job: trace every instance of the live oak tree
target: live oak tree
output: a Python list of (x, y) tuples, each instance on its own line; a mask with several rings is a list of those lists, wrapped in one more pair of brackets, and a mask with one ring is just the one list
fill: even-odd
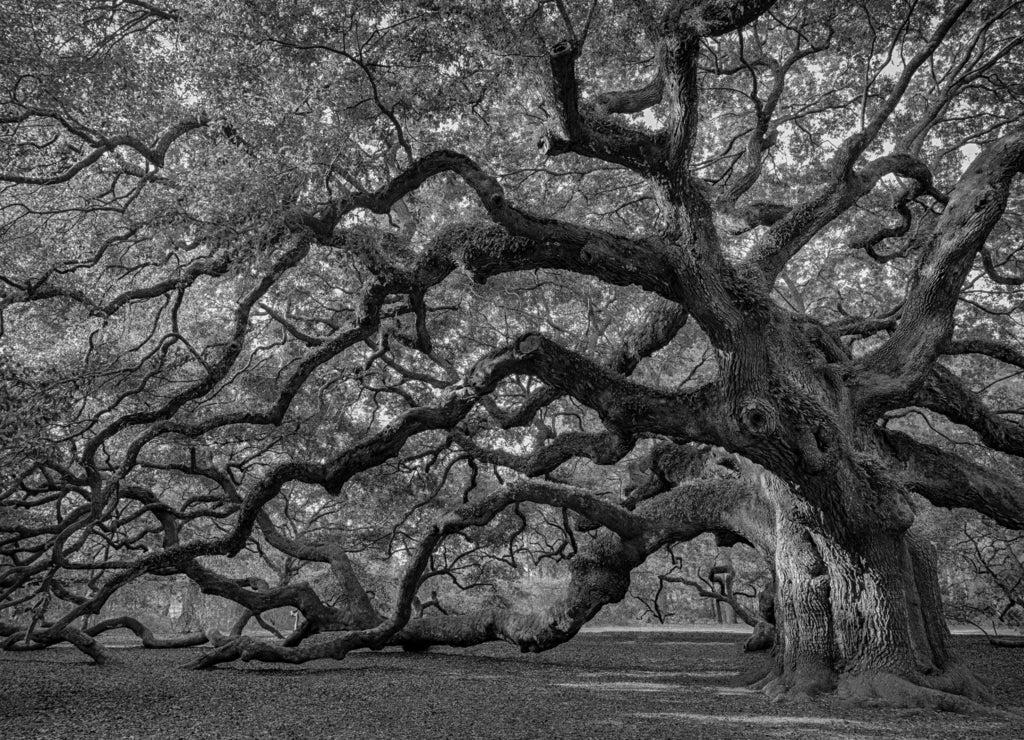
[[(1024, 166), (1024, 16), (1019, 2), (549, 1), (85, 2), (3, 3), (2, 196), (3, 385), (6, 391), (1, 596), (12, 607), (53, 595), (56, 615), (6, 643), (68, 640), (102, 658), (102, 651), (76, 623), (141, 574), (180, 575), (255, 612), (294, 605), (305, 621), (282, 645), (234, 637), (196, 661), (200, 667), (238, 658), (298, 662), (397, 643), (412, 649), (504, 639), (530, 651), (555, 647), (628, 589), (630, 571), (663, 546), (708, 533), (758, 549), (774, 569), (777, 638), (766, 693), (795, 698), (833, 689), (846, 697), (964, 708), (987, 693), (949, 651), (931, 547), (914, 527), (921, 506), (969, 507), (1012, 529), (1024, 526), (1024, 489), (1014, 474), (1024, 438), (1008, 375), (1024, 367), (1019, 330), (1021, 215), (1014, 179)], [(531, 549), (569, 561), (566, 592), (547, 606), (413, 615), (413, 599), (462, 565), (510, 564)], [(222, 575), (214, 556), (235, 556), (246, 548), (331, 568), (343, 597), (330, 604), (303, 580), (272, 584)], [(390, 611), (381, 612), (360, 580), (350, 551), (374, 546), (404, 564)], [(971, 448), (951, 447), (913, 418), (970, 433)], [(609, 468), (623, 460), (640, 472), (620, 495), (608, 490)]]

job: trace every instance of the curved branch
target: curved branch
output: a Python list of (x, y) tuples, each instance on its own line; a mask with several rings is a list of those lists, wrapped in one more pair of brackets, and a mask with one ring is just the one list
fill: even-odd
[(962, 286), (978, 252), (1005, 211), (1010, 187), (1015, 176), (1024, 169), (1024, 130), (1004, 135), (980, 154), (966, 171), (951, 194), (948, 205), (936, 224), (932, 243), (922, 257), (917, 279), (911, 287), (897, 327), (886, 343), (860, 361), (859, 365), (872, 381), (857, 403), (863, 408), (906, 405), (905, 400), (927, 377), (932, 364), (952, 334), (953, 316)]
[(789, 261), (823, 228), (852, 207), (860, 198), (869, 193), (883, 176), (893, 174), (917, 181), (924, 191), (933, 193), (942, 201), (946, 198), (934, 190), (931, 170), (917, 158), (905, 153), (896, 153), (880, 157), (866, 164), (860, 171), (847, 173), (844, 179), (828, 185), (810, 200), (792, 208), (771, 226), (751, 254), (750, 262), (758, 267), (772, 284)]
[(563, 391), (595, 411), (611, 429), (629, 430), (630, 434), (654, 433), (668, 435), (680, 441), (703, 441), (718, 445), (721, 441), (714, 416), (720, 412), (717, 393), (711, 385), (695, 390), (676, 393), (662, 391), (633, 382), (614, 372), (537, 334), (527, 334), (505, 348), (500, 349), (478, 362), (470, 374), (468, 382), (479, 393), (489, 391), (498, 380), (516, 372), (530, 374)]
[[(448, 244), (463, 260), (467, 269), (480, 281), (501, 272), (548, 267), (592, 275), (613, 284), (633, 284), (677, 301), (682, 291), (674, 277), (673, 261), (663, 246), (652, 240), (633, 239), (606, 231), (557, 220), (535, 217), (509, 204), (498, 180), (486, 173), (470, 158), (452, 151), (440, 150), (424, 156), (378, 191), (364, 194), (351, 194), (344, 200), (333, 203), (324, 219), (334, 223), (344, 213), (359, 207), (380, 214), (387, 213), (393, 205), (432, 177), (444, 173), (457, 174), (476, 192), (492, 220), (504, 228), (504, 232), (486, 224), (456, 225), (445, 230), (436, 238), (439, 245)], [(438, 257), (443, 259), (443, 251), (438, 251)]]
[(956, 340), (950, 340), (943, 348), (942, 354), (947, 355), (977, 354), (984, 355), (1019, 368), (1024, 369), (1024, 351), (1003, 342), (985, 338), (976, 337)]
[(914, 403), (944, 416), (955, 423), (962, 424), (975, 431), (986, 445), (993, 449), (1024, 458), (1024, 425), (1011, 419), (1000, 416), (987, 407), (976, 393), (969, 389), (966, 384), (946, 367), (936, 363), (913, 399)]
[[(642, 360), (652, 355), (667, 346), (685, 325), (688, 319), (687, 311), (674, 302), (660, 299), (646, 312), (644, 321), (627, 332), (617, 347), (611, 351), (605, 364), (610, 370), (625, 376), (631, 375)], [(514, 412), (508, 413), (501, 411), (496, 404), (485, 404), (490, 414), (497, 419), (504, 430), (529, 424), (540, 409), (552, 403), (563, 396), (562, 392), (550, 386), (545, 386), (529, 395)]]
[(112, 662), (113, 658), (110, 652), (99, 642), (81, 630), (66, 625), (61, 627), (54, 626), (32, 633), (29, 639), (33, 642), (28, 643), (24, 642), (27, 632), (17, 632), (9, 636), (4, 642), (0, 648), (7, 651), (19, 651), (36, 650), (65, 641), (69, 642), (92, 659), (99, 666)]
[(477, 459), (512, 469), (531, 477), (540, 476), (551, 472), (570, 459), (584, 457), (592, 460), (598, 464), (609, 465), (619, 461), (634, 448), (636, 440), (632, 437), (624, 437), (613, 432), (602, 433), (568, 432), (560, 434), (550, 443), (526, 455), (519, 455), (504, 450), (486, 448), (476, 443), (472, 437), (455, 431), (450, 437), (461, 447)]
[(542, 138), (539, 145), (547, 156), (556, 156), (571, 152), (620, 165), (642, 174), (649, 174), (657, 158), (658, 148), (654, 139), (646, 132), (614, 120), (603, 114), (605, 109), (623, 107), (623, 111), (637, 105), (650, 106), (645, 103), (657, 92), (660, 96), (657, 80), (647, 89), (631, 93), (611, 93), (601, 98), (596, 106), (581, 105), (575, 66), (580, 49), (571, 41), (561, 41), (551, 49), (550, 64), (553, 100), (567, 138), (563, 139), (552, 135)]
[(1017, 286), (1024, 285), (1024, 275), (1003, 275), (999, 273), (989, 250), (983, 247), (979, 251), (982, 259), (983, 267), (988, 278), (994, 283), (1007, 286)]
[(125, 615), (104, 620), (95, 624), (84, 630), (87, 635), (94, 637), (107, 631), (124, 628), (130, 630), (140, 638), (144, 647), (151, 649), (169, 649), (191, 647), (205, 644), (208, 640), (204, 632), (188, 633), (172, 637), (159, 637), (154, 634), (151, 629), (136, 619)]
[(183, 135), (193, 130), (204, 127), (209, 123), (209, 118), (202, 114), (194, 118), (185, 119), (167, 127), (152, 145), (148, 146), (133, 136), (123, 135), (108, 137), (96, 137), (86, 134), (77, 127), (71, 125), (59, 114), (49, 111), (26, 108), (26, 115), (43, 117), (53, 119), (73, 134), (80, 136), (93, 145), (93, 149), (76, 162), (55, 176), (31, 176), (19, 175), (12, 172), (0, 173), (0, 181), (16, 184), (50, 185), (68, 182), (97, 162), (103, 155), (122, 147), (133, 149), (155, 167), (162, 167), (172, 144)]
[(948, 508), (961, 507), (972, 509), (990, 517), (1003, 526), (1015, 529), (1024, 529), (1024, 488), (1018, 478), (988, 466), (982, 465), (956, 453), (921, 442), (902, 432), (880, 429), (876, 434), (883, 449), (898, 462), (897, 471), (906, 486), (936, 505)]

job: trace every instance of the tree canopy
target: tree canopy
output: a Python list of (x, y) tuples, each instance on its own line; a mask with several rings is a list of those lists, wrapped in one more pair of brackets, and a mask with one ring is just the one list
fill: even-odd
[[(140, 576), (183, 576), (255, 613), (295, 606), (304, 622), (284, 643), (228, 638), (197, 665), (239, 658), (299, 662), (392, 643), (414, 648), (502, 639), (534, 651), (568, 640), (604, 606), (625, 596), (631, 571), (663, 547), (708, 533), (758, 549), (774, 573), (776, 657), (765, 691), (793, 696), (833, 689), (850, 696), (962, 707), (986, 693), (947, 649), (932, 547), (915, 524), (927, 506), (970, 508), (1013, 530), (1024, 527), (1020, 391), (1024, 221), (1017, 176), (1024, 167), (1024, 13), (1019, 2), (988, 0), (821, 3), (766, 0), (484, 0), (357, 0), (353, 2), (66, 1), (0, 4), (0, 384), (4, 407), (0, 477), (0, 607), (44, 602), (50, 616), (7, 640), (44, 645), (65, 639), (101, 655), (80, 621)], [(543, 607), (501, 603), (457, 614), (412, 613), (439, 578), (466, 585), (540, 557), (568, 563), (564, 592)], [(364, 563), (380, 557), (402, 565), (385, 610), (368, 595)], [(258, 552), (282, 574), (278, 584), (229, 572), (222, 559)], [(329, 567), (342, 597), (331, 601), (302, 577), (302, 563)]]

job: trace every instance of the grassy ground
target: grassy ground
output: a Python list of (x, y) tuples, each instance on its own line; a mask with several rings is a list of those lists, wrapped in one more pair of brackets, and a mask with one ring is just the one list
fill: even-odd
[[(807, 705), (772, 704), (762, 695), (736, 686), (738, 673), (758, 668), (766, 658), (742, 654), (737, 633), (600, 631), (582, 634), (566, 646), (538, 655), (521, 655), (505, 644), (411, 655), (396, 651), (354, 654), (341, 662), (320, 661), (295, 667), (236, 663), (203, 673), (178, 668), (199, 650), (153, 651), (136, 648), (114, 650), (119, 663), (98, 669), (74, 649), (54, 648), (39, 653), (0, 653), (0, 737), (10, 740), (25, 738), (495, 738), (833, 738), (982, 738), (996, 740), (1024, 738), (1024, 722), (914, 711), (848, 707), (830, 699)], [(981, 637), (958, 636), (955, 644), (979, 673), (990, 679), (1005, 708), (1024, 709), (1024, 678), (1020, 651), (991, 649)]]

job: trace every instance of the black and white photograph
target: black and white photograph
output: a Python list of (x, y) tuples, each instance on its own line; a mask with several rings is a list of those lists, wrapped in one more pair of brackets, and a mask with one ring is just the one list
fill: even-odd
[(0, 736), (6, 740), (292, 739), (641, 740), (811, 739), (1014, 740), (1024, 737), (1024, 0), (0, 0)]

